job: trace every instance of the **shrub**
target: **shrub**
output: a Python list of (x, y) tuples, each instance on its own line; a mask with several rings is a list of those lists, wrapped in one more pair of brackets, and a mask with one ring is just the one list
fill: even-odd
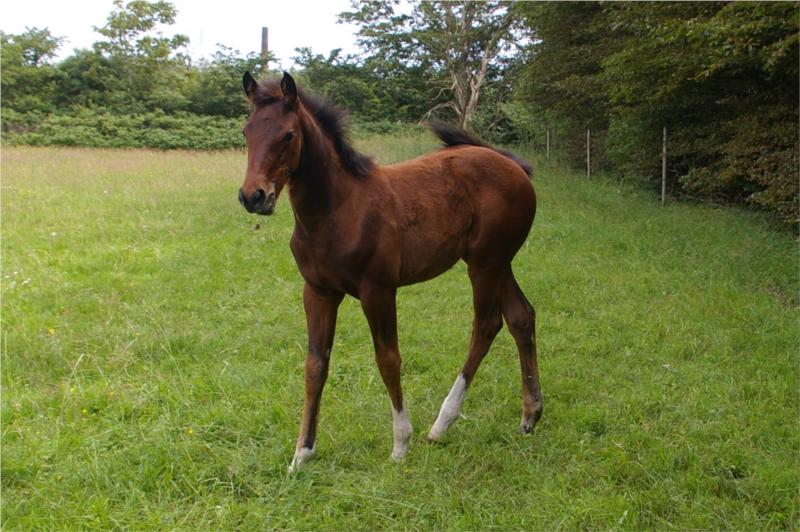
[(75, 109), (68, 113), (45, 115), (33, 113), (19, 113), (8, 110), (3, 111), (2, 119), (3, 141), (9, 144), (80, 146), (121, 148), (125, 147), (167, 149), (192, 149), (203, 150), (241, 148), (244, 144), (241, 128), (244, 118), (230, 118), (211, 116), (201, 116), (182, 113), (168, 115), (162, 112), (155, 112), (133, 115), (117, 115), (103, 110)]
[(403, 136), (415, 136), (421, 134), (425, 129), (421, 124), (396, 121), (384, 120), (368, 121), (356, 116), (350, 117), (350, 126), (353, 133), (357, 135), (364, 135), (377, 134), (384, 135), (389, 134)]

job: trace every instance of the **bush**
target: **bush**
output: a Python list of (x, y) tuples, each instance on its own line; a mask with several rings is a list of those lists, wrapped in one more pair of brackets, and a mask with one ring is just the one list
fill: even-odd
[(241, 129), (244, 118), (230, 118), (211, 116), (201, 116), (182, 113), (167, 115), (162, 112), (155, 112), (133, 115), (119, 115), (100, 110), (77, 109), (68, 113), (46, 115), (31, 113), (19, 113), (8, 110), (3, 111), (2, 119), (3, 141), (8, 144), (79, 146), (110, 148), (132, 147), (137, 148), (213, 150), (245, 147)]
[(716, 195), (736, 201), (743, 201), (775, 213), (785, 222), (796, 227), (800, 219), (800, 201), (798, 197), (798, 169), (800, 165), (800, 152), (797, 125), (799, 118), (797, 108), (792, 106), (766, 105), (754, 108), (725, 125), (728, 140), (722, 146), (719, 164), (703, 171), (691, 172), (684, 178), (684, 184), (688, 191), (708, 196)]
[[(244, 136), (240, 133), (246, 117), (230, 118), (179, 113), (169, 115), (162, 112), (154, 112), (131, 115), (119, 115), (102, 110), (98, 111), (82, 108), (63, 114), (21, 113), (3, 109), (2, 120), (3, 140), (6, 144), (78, 146), (109, 148), (140, 148), (214, 150), (244, 147)], [(351, 130), (356, 135), (388, 134), (406, 136), (420, 135), (425, 129), (419, 124), (385, 120), (369, 121), (354, 115), (351, 119)]]
[(422, 134), (426, 129), (421, 124), (396, 121), (384, 120), (368, 121), (353, 115), (350, 119), (350, 128), (354, 134), (362, 136), (376, 134), (384, 135), (415, 136)]

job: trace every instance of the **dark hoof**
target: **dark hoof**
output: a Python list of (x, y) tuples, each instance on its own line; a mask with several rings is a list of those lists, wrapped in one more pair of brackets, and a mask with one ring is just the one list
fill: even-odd
[(526, 419), (524, 418), (519, 427), (519, 433), (523, 434), (527, 434), (532, 432), (535, 426), (541, 417), (542, 413), (541, 407), (532, 412), (534, 413)]

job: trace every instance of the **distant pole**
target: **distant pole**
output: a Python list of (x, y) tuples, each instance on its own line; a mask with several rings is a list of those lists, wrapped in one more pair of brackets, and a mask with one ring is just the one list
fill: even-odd
[(265, 75), (268, 73), (268, 27), (262, 27), (261, 42), (261, 54), (263, 61), (263, 71)]
[(586, 136), (586, 155), (587, 175), (587, 179), (590, 180), (591, 178), (591, 149), (590, 151), (591, 143), (591, 138), (590, 129), (587, 129)]
[(550, 149), (550, 128), (547, 128), (546, 133), (546, 158), (549, 159)]
[(662, 152), (662, 165), (661, 188), (661, 202), (663, 206), (666, 201), (666, 184), (667, 162), (667, 129), (665, 126), (663, 129)]

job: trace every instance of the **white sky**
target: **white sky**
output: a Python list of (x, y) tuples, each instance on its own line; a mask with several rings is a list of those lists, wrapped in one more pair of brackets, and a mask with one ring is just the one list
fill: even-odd
[[(261, 26), (269, 27), (269, 48), (278, 59), (278, 64), (271, 63), (270, 68), (290, 68), (293, 64), (294, 48), (309, 47), (316, 53), (327, 55), (333, 48), (342, 48), (344, 53), (356, 53), (355, 26), (336, 23), (336, 14), (350, 9), (349, 0), (227, 0), (220, 2), (197, 0), (170, 0), (178, 12), (175, 24), (164, 28), (164, 35), (183, 33), (191, 39), (188, 49), (193, 59), (211, 56), (218, 42), (240, 51), (243, 55), (249, 52), (260, 52)], [(102, 27), (113, 8), (112, 0), (6, 0), (0, 8), (0, 28), (7, 33), (22, 33), (26, 27), (48, 28), (55, 36), (66, 37), (67, 41), (59, 51), (59, 60), (69, 56), (75, 48), (88, 48), (102, 36), (92, 30), (92, 26)]]

